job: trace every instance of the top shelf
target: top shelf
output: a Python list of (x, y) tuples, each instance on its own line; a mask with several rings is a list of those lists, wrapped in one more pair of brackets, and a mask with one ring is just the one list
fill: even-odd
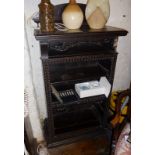
[(54, 32), (46, 33), (42, 33), (39, 29), (35, 29), (34, 34), (36, 38), (36, 39), (42, 41), (40, 40), (54, 39), (52, 38), (56, 39), (61, 37), (62, 40), (64, 37), (67, 38), (84, 37), (91, 37), (95, 36), (95, 37), (99, 36), (98, 37), (102, 36), (103, 37), (107, 36), (110, 37), (123, 36), (127, 35), (128, 32), (126, 30), (122, 29), (109, 26), (106, 26), (105, 28), (97, 30), (93, 29), (91, 29), (87, 26), (89, 25), (84, 25), (80, 28), (82, 29), (76, 30), (70, 30), (63, 32), (65, 31), (61, 31), (55, 30)]
[[(72, 39), (80, 37), (85, 38), (92, 37), (96, 37), (93, 39), (98, 39), (96, 38), (100, 37), (102, 38), (106, 36), (112, 37), (123, 36), (127, 35), (128, 31), (124, 30), (124, 29), (108, 26), (105, 27), (105, 28), (98, 30), (92, 29), (91, 30), (87, 24), (85, 17), (84, 18), (83, 24), (81, 28), (82, 29), (76, 30), (70, 30), (63, 32), (65, 31), (61, 31), (55, 30), (54, 32), (48, 33), (42, 33), (39, 29), (35, 29), (34, 34), (37, 40), (42, 41), (46, 40), (50, 40), (62, 38), (70, 38)], [(62, 15), (63, 11), (67, 4), (59, 4), (54, 6), (54, 22), (57, 23), (62, 23)], [(38, 24), (39, 22), (40, 24), (39, 16), (39, 12), (34, 18), (33, 16), (33, 21)], [(83, 12), (84, 15), (85, 13), (86, 5), (84, 4), (78, 3), (81, 8)]]

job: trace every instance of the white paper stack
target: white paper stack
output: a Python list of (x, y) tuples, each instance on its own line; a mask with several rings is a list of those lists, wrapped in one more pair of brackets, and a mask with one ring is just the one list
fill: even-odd
[(101, 76), (100, 81), (92, 81), (86, 82), (75, 84), (75, 89), (80, 98), (88, 97), (93, 96), (101, 95), (104, 94), (107, 98), (110, 92), (111, 86), (109, 82), (106, 77), (102, 77)]

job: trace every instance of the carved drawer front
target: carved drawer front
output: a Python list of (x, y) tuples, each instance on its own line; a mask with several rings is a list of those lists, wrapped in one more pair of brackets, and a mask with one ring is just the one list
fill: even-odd
[(76, 41), (78, 40), (74, 41), (59, 41), (53, 42), (53, 40), (50, 44), (49, 43), (51, 52), (54, 51), (61, 52), (65, 52), (71, 50), (77, 51), (78, 50), (90, 50), (95, 49), (93, 50), (109, 49), (109, 50), (115, 48), (113, 47), (114, 43), (114, 38), (106, 38), (100, 41)]

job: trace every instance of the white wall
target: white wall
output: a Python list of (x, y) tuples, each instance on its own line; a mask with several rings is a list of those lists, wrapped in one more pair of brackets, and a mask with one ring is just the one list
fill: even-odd
[(124, 37), (120, 37), (119, 39), (118, 46), (117, 50), (119, 54), (118, 57), (116, 65), (116, 69), (113, 90), (125, 89), (129, 88), (130, 84), (131, 76), (131, 36), (130, 32), (131, 28), (131, 0), (110, 0), (110, 5), (111, 11), (109, 20), (107, 24), (107, 25), (112, 26), (123, 28), (129, 31), (128, 35)]
[(26, 95), (27, 97), (26, 102), (25, 100), (27, 106), (26, 106), (30, 120), (33, 134), (34, 137), (37, 138), (37, 141), (42, 141), (43, 139), (43, 135), (40, 120), (39, 118), (38, 107), (36, 100), (36, 93), (34, 89), (33, 79), (32, 68), (30, 56), (30, 52), (29, 47), (27, 40), (27, 35), (25, 30), (24, 45), (24, 90), (27, 95)]
[[(131, 40), (130, 29), (130, 0), (110, 0), (110, 4), (111, 12), (109, 20), (107, 24), (107, 25), (112, 26), (123, 28), (129, 31), (129, 34), (125, 37), (120, 37), (117, 50), (119, 54), (118, 57), (116, 68), (114, 83), (114, 85), (113, 89), (115, 90), (122, 89), (126, 89), (129, 87), (130, 83), (130, 68), (131, 64), (130, 59), (131, 55), (130, 40)], [(33, 33), (33, 25), (29, 20), (33, 13), (37, 11), (38, 11), (38, 5), (40, 2), (40, 0), (25, 0), (25, 7), (26, 27), (27, 34), (30, 50), (30, 55), (31, 59), (33, 76), (34, 86), (36, 94), (36, 98), (38, 106), (40, 118), (41, 120), (46, 117), (46, 107), (45, 105), (46, 101), (45, 96), (43, 79), (42, 68), (40, 57), (40, 53), (39, 44), (35, 39)], [(61, 3), (68, 2), (68, 0), (51, 0), (52, 3), (56, 5)], [(86, 3), (86, 0), (77, 0), (77, 2)], [(35, 124), (35, 119), (34, 122)]]

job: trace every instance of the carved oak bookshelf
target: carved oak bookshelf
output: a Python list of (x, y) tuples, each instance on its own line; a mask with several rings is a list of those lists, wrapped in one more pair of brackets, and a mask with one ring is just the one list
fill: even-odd
[[(107, 142), (107, 146), (105, 146), (105, 154), (109, 153), (110, 144), (111, 140), (111, 128), (109, 127), (108, 118), (109, 115), (108, 110), (108, 101), (110, 100), (103, 95), (93, 97), (89, 97), (81, 99), (79, 98), (74, 89), (74, 84), (79, 82), (83, 82), (93, 80), (98, 80), (102, 76), (106, 76), (112, 86), (113, 84), (115, 68), (117, 57), (117, 52), (116, 52), (118, 37), (127, 35), (127, 31), (122, 29), (107, 26), (103, 29), (99, 30), (91, 30), (85, 23), (80, 30), (70, 31), (63, 32), (57, 31), (50, 33), (41, 33), (40, 30), (35, 30), (34, 34), (36, 38), (40, 43), (41, 57), (43, 68), (45, 88), (47, 103), (48, 118), (45, 121), (44, 127), (45, 135), (47, 141), (48, 147), (53, 147), (64, 144), (74, 142), (81, 139), (90, 138), (101, 135), (105, 138)], [(55, 21), (61, 22), (60, 16), (65, 5), (59, 5), (55, 7)], [(63, 103), (59, 102), (52, 92), (51, 85), (53, 85), (60, 94), (66, 94), (62, 96)], [(80, 4), (81, 8), (84, 10), (85, 6), (86, 5)]]

